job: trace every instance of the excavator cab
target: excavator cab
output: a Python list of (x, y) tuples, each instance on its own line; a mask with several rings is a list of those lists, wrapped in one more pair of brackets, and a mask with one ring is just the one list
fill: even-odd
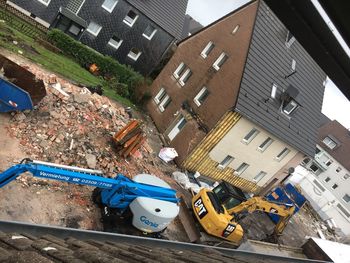
[(235, 207), (248, 199), (246, 194), (240, 189), (224, 181), (217, 186), (212, 190), (213, 192), (216, 196), (218, 200), (218, 202), (228, 210), (234, 207)]

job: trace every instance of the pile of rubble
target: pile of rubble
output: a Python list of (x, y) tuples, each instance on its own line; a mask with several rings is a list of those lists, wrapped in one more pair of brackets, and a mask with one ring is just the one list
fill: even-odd
[[(125, 168), (126, 161), (118, 156), (113, 147), (112, 138), (114, 133), (126, 125), (129, 121), (129, 116), (123, 107), (118, 106), (107, 98), (91, 92), (87, 89), (78, 87), (53, 75), (47, 75), (41, 72), (36, 76), (43, 79), (47, 89), (47, 95), (36, 107), (33, 111), (27, 111), (14, 114), (9, 130), (10, 134), (19, 139), (24, 150), (30, 158), (67, 165), (86, 167), (93, 169), (100, 169), (108, 176), (113, 176), (117, 173), (122, 173), (128, 176), (135, 171)], [(135, 153), (135, 156), (141, 158), (145, 155), (151, 154), (151, 149), (146, 143), (145, 147)]]

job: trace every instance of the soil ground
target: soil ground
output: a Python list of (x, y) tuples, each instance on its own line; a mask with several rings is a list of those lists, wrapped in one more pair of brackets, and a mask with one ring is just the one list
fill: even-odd
[[(50, 225), (96, 230), (103, 230), (100, 220), (100, 209), (92, 203), (91, 198), (92, 188), (81, 186), (32, 178), (28, 180), (20, 178), (0, 189), (0, 219)], [(17, 139), (9, 135), (8, 128), (12, 115), (0, 113), (0, 173), (27, 156), (26, 151)], [(148, 143), (154, 152), (146, 162), (150, 171), (156, 174), (159, 169), (168, 177), (163, 178), (176, 189), (182, 191), (179, 186), (170, 179), (170, 174), (178, 168), (174, 165), (163, 163), (157, 156), (162, 144), (157, 131), (150, 118), (140, 113), (134, 112), (134, 116), (144, 121)], [(308, 226), (306, 222), (313, 220), (307, 212), (302, 209), (291, 221), (280, 240), (281, 244), (298, 247), (305, 242), (305, 236), (317, 236), (316, 231)], [(241, 223), (247, 233), (246, 237), (250, 239), (261, 240), (265, 239), (267, 234), (272, 232), (274, 225), (267, 215), (259, 213), (246, 217)], [(180, 221), (176, 219), (167, 229), (164, 234), (167, 239), (187, 242), (188, 239)], [(29, 66), (38, 66), (17, 55), (1, 51), (5, 55), (16, 61)], [(125, 161), (125, 165), (133, 172), (137, 172), (140, 168), (138, 163)], [(134, 229), (125, 227), (118, 232), (138, 234)], [(188, 199), (190, 195), (185, 193)]]

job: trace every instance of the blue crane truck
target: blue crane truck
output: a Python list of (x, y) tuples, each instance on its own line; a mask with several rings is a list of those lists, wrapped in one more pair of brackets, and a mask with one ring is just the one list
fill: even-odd
[(46, 96), (46, 91), (45, 86), (42, 80), (38, 80), (35, 75), (30, 72), (24, 68), (18, 65), (12, 61), (1, 55), (0, 56), (0, 112), (20, 111), (29, 109), (30, 110)]
[(145, 233), (151, 233), (156, 234), (162, 232), (172, 221), (179, 213), (178, 199), (175, 192), (167, 183), (155, 176), (147, 174), (136, 175), (132, 180), (119, 173), (115, 178), (105, 178), (101, 171), (62, 165), (39, 161), (35, 161), (25, 158), (22, 162), (9, 168), (0, 174), (0, 188), (14, 180), (20, 175), (29, 171), (35, 177), (56, 180), (76, 184), (96, 187), (93, 193), (93, 199), (101, 208), (102, 218), (115, 218), (116, 215), (123, 215), (126, 213), (131, 213), (132, 226)]

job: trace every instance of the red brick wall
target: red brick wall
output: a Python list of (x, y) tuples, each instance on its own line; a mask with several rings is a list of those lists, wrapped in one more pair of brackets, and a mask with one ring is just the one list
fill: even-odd
[[(153, 83), (151, 88), (152, 100), (148, 103), (147, 108), (156, 125), (161, 133), (164, 133), (169, 126), (173, 123), (176, 113), (181, 110), (181, 106), (184, 101), (188, 100), (190, 105), (208, 127), (211, 130), (226, 111), (235, 105), (238, 94), (241, 79), (248, 51), (258, 5), (259, 3), (255, 2), (222, 19), (184, 41), (179, 45), (174, 55), (158, 77)], [(198, 129), (198, 125), (195, 121), (188, 117), (188, 121), (183, 129), (170, 144), (179, 154), (178, 163), (181, 163), (185, 158), (204, 137), (206, 134)], [(185, 86), (181, 87), (172, 76), (173, 73), (182, 61), (192, 70), (192, 75)], [(166, 109), (162, 114), (158, 109), (153, 99), (162, 86), (172, 99), (171, 103)], [(204, 103), (199, 107), (192, 100), (204, 86), (206, 86), (210, 93)], [(223, 51), (230, 56), (217, 73), (211, 66)], [(200, 54), (209, 41), (214, 42), (215, 46), (206, 59), (203, 59)], [(239, 30), (234, 34), (231, 33), (236, 25), (240, 25)]]

